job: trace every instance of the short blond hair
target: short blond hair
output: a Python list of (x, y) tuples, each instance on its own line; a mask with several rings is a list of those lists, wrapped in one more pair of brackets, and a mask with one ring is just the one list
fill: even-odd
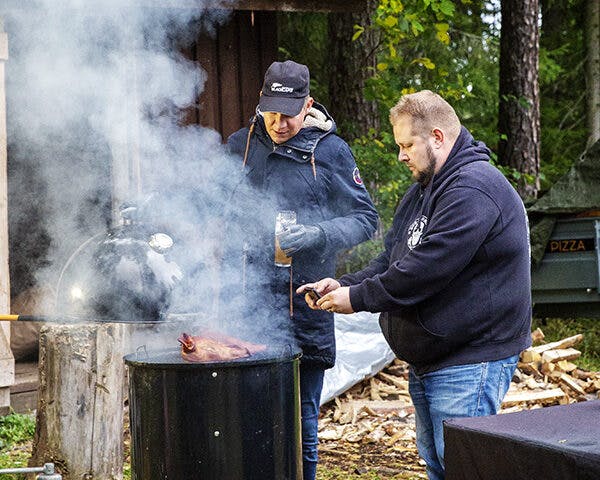
[(445, 132), (452, 140), (456, 139), (460, 133), (461, 126), (460, 121), (453, 107), (438, 94), (428, 90), (423, 90), (418, 92), (402, 96), (396, 105), (390, 109), (390, 121), (393, 126), (401, 116), (407, 115), (412, 118), (413, 135), (425, 137), (431, 133), (434, 128), (438, 128)]

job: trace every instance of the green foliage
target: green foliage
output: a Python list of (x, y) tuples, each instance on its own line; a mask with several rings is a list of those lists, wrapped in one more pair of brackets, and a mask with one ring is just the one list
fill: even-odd
[(350, 249), (339, 254), (337, 264), (336, 278), (348, 273), (352, 273), (360, 270), (366, 266), (369, 262), (380, 254), (384, 249), (383, 242), (383, 238), (379, 238), (364, 242)]
[(311, 73), (311, 79), (310, 86), (311, 94), (320, 104), (329, 105), (328, 80), (329, 76), (328, 33), (327, 14), (316, 12), (297, 13), (299, 12), (285, 13), (281, 12), (277, 17), (278, 21), (279, 52), (278, 61), (284, 61), (290, 59), (307, 65)]
[[(449, 100), (464, 124), (478, 140), (484, 141), (493, 151), (497, 150), (500, 17), (500, 3), (481, 0), (380, 0), (374, 13), (372, 26), (356, 25), (350, 43), (364, 35), (367, 27), (375, 29), (380, 41), (377, 53), (377, 65), (364, 91), (365, 98), (377, 101), (381, 117), (382, 132), (374, 132), (356, 142), (353, 147), (367, 184), (375, 199), (385, 225), (389, 224), (391, 212), (406, 188), (408, 174), (403, 167), (394, 165), (396, 150), (395, 144), (384, 137), (390, 129), (387, 117), (389, 110), (403, 94), (426, 88), (436, 91)], [(587, 141), (584, 62), (585, 58), (584, 25), (585, 0), (543, 0), (539, 63), (541, 131), (541, 169), (540, 176), (542, 191), (548, 189), (572, 164), (584, 150)], [(327, 81), (329, 71), (327, 15), (321, 13), (291, 14), (279, 15), (280, 57), (294, 58), (309, 65), (313, 79), (312, 89), (320, 103), (328, 104)], [(513, 183), (520, 178), (520, 172), (502, 170)], [(391, 150), (385, 153), (380, 144)]]
[[(485, 2), (469, 2), (469, 9), (459, 2), (425, 0), (403, 3), (397, 0), (381, 0), (374, 16), (374, 27), (380, 32), (381, 44), (378, 54), (378, 66), (367, 84), (364, 96), (377, 101), (381, 113), (382, 131), (369, 133), (367, 137), (359, 138), (352, 146), (367, 185), (378, 209), (384, 226), (389, 226), (396, 205), (412, 181), (410, 172), (397, 161), (397, 150), (387, 118), (389, 110), (398, 100), (401, 95), (426, 88), (440, 93), (454, 106), (463, 123), (474, 135), (493, 149), (498, 144), (497, 123), (498, 97), (498, 37), (494, 25), (484, 23), (481, 16), (484, 11)], [(355, 39), (365, 31), (363, 26), (355, 26)], [(514, 178), (517, 172), (509, 172)]]
[[(17, 468), (24, 468), (28, 466), (27, 464), (30, 456), (30, 448), (21, 448), (21, 445), (32, 440), (35, 430), (35, 420), (32, 415), (14, 414), (14, 413), (0, 418), (0, 469)], [(26, 475), (12, 475), (6, 474), (0, 476), (0, 480), (24, 480)]]
[[(23, 449), (16, 447), (10, 450), (0, 450), (0, 469), (5, 469), (24, 468), (28, 467), (28, 462), (30, 457), (30, 453), (29, 449)], [(26, 474), (20, 474), (16, 475), (12, 474), (0, 474), (0, 480), (26, 480)]]
[(582, 355), (576, 362), (579, 368), (590, 371), (600, 371), (600, 319), (586, 319), (582, 318), (570, 319), (552, 318), (554, 319), (534, 319), (533, 324), (533, 329), (540, 327), (544, 334), (546, 343), (561, 340), (567, 337), (579, 334), (583, 334), (583, 341), (575, 347), (582, 352)]
[(540, 84), (541, 147), (542, 190), (547, 190), (559, 177), (565, 173), (585, 149), (587, 139), (586, 118), (585, 50), (584, 31), (581, 27), (584, 23), (585, 0), (548, 0), (542, 3), (542, 29), (540, 39), (539, 79)]
[(0, 418), (0, 451), (9, 448), (18, 443), (29, 440), (33, 435), (35, 431), (35, 420), (31, 415), (15, 414), (14, 413)]
[[(436, 2), (425, 0), (398, 5), (399, 2), (381, 1), (376, 14), (376, 25), (382, 32), (384, 46), (379, 53), (379, 68), (369, 83), (365, 95), (378, 101), (383, 112), (388, 112), (402, 94), (424, 89), (430, 89), (441, 94), (454, 106), (461, 120), (478, 139), (482, 140), (492, 148), (497, 144), (498, 78), (499, 41), (494, 23), (484, 23), (482, 15), (487, 12), (485, 2)], [(398, 19), (396, 23), (390, 21), (390, 16)]]
[(376, 132), (370, 131), (368, 135), (357, 139), (352, 143), (352, 148), (365, 183), (379, 212), (385, 227), (389, 226), (396, 207), (401, 197), (412, 182), (410, 171), (397, 160), (398, 150), (391, 132), (387, 131)]
[(404, 3), (397, 0), (381, 0), (373, 18), (373, 28), (378, 30), (381, 40), (381, 46), (378, 52), (377, 70), (367, 87), (365, 94), (368, 98), (377, 100), (383, 112), (387, 112), (394, 105), (401, 94), (422, 88), (430, 88), (426, 85), (446, 76), (446, 70), (436, 62), (441, 59), (434, 53), (436, 49), (449, 43), (447, 19), (453, 15), (454, 9), (451, 1), (423, 0)]

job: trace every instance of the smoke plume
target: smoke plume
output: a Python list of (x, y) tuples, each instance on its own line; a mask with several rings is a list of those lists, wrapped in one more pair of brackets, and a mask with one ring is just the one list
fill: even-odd
[[(226, 271), (215, 264), (223, 239), (222, 215), (228, 209), (234, 175), (240, 168), (239, 159), (228, 156), (216, 131), (196, 125), (184, 125), (182, 112), (194, 105), (206, 82), (206, 72), (180, 52), (201, 33), (210, 34), (229, 17), (227, 12), (205, 1), (201, 8), (183, 8), (175, 2), (158, 2), (110, 0), (95, 2), (80, 0), (37, 0), (0, 10), (9, 38), (9, 59), (7, 66), (11, 272), (14, 296), (34, 285), (50, 286), (55, 290), (46, 303), (48, 310), (56, 308), (55, 299), (72, 293), (74, 279), (93, 277), (97, 272), (82, 273), (77, 262), (85, 256), (89, 263), (96, 240), (121, 223), (119, 211), (138, 207), (130, 220), (150, 223), (158, 233), (167, 233), (175, 243), (167, 280), (156, 279), (159, 284), (187, 280), (169, 306), (171, 314), (218, 311), (216, 287), (227, 288)], [(140, 266), (124, 257), (118, 268), (134, 282)], [(177, 250), (178, 242), (185, 242), (185, 248)], [(112, 253), (123, 247), (117, 242)], [(230, 305), (237, 304), (233, 294)], [(186, 2), (197, 6), (203, 2)]]

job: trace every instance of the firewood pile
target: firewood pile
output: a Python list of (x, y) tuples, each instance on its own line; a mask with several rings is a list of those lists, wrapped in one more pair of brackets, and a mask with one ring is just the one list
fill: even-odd
[[(401, 425), (393, 424), (393, 420), (402, 420), (414, 412), (408, 392), (408, 366), (399, 360), (394, 360), (393, 364), (387, 367), (376, 375), (359, 383), (344, 393), (342, 397), (336, 397), (324, 411), (320, 419), (320, 428), (319, 439), (324, 440), (338, 440), (343, 439), (349, 443), (372, 443), (385, 439), (385, 443), (391, 448), (394, 444), (401, 439), (403, 431)], [(409, 438), (414, 438), (414, 433), (407, 433)]]
[(570, 403), (595, 399), (599, 398), (600, 384), (600, 372), (589, 372), (578, 368), (575, 361), (582, 353), (574, 347), (582, 341), (584, 335), (578, 334), (552, 343), (543, 343), (544, 333), (538, 329), (532, 333), (533, 345), (522, 353), (509, 391), (504, 399), (502, 406), (503, 412), (553, 405)]
[[(355, 385), (340, 396), (322, 407), (319, 421), (320, 463), (342, 463), (346, 465), (355, 465), (355, 473), (377, 472), (383, 479), (400, 474), (413, 474), (426, 479), (424, 464), (418, 457), (415, 441), (414, 411), (408, 391), (408, 367), (406, 363), (396, 359), (376, 375)], [(386, 461), (381, 461), (384, 454)]]
[[(365, 471), (375, 471), (381, 475), (394, 475), (411, 472), (420, 477), (424, 469), (422, 461), (418, 458), (415, 442), (414, 411), (408, 391), (408, 367), (406, 363), (396, 359), (376, 375), (360, 382), (332, 401), (322, 407), (319, 423), (320, 456), (330, 459), (335, 456), (340, 461), (360, 464)], [(580, 334), (555, 342), (543, 343), (544, 337), (542, 330), (538, 329), (532, 333), (533, 346), (522, 353), (509, 390), (502, 404), (501, 413), (583, 401), (600, 398), (600, 372), (589, 372), (578, 368), (575, 361), (582, 353), (574, 348), (584, 337)], [(382, 453), (386, 455), (385, 467), (380, 463)]]

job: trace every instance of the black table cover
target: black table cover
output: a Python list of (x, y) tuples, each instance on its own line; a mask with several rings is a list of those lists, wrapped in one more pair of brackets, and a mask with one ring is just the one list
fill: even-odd
[(450, 419), (444, 423), (446, 480), (571, 480), (600, 480), (600, 400), (579, 403), (484, 417)]

